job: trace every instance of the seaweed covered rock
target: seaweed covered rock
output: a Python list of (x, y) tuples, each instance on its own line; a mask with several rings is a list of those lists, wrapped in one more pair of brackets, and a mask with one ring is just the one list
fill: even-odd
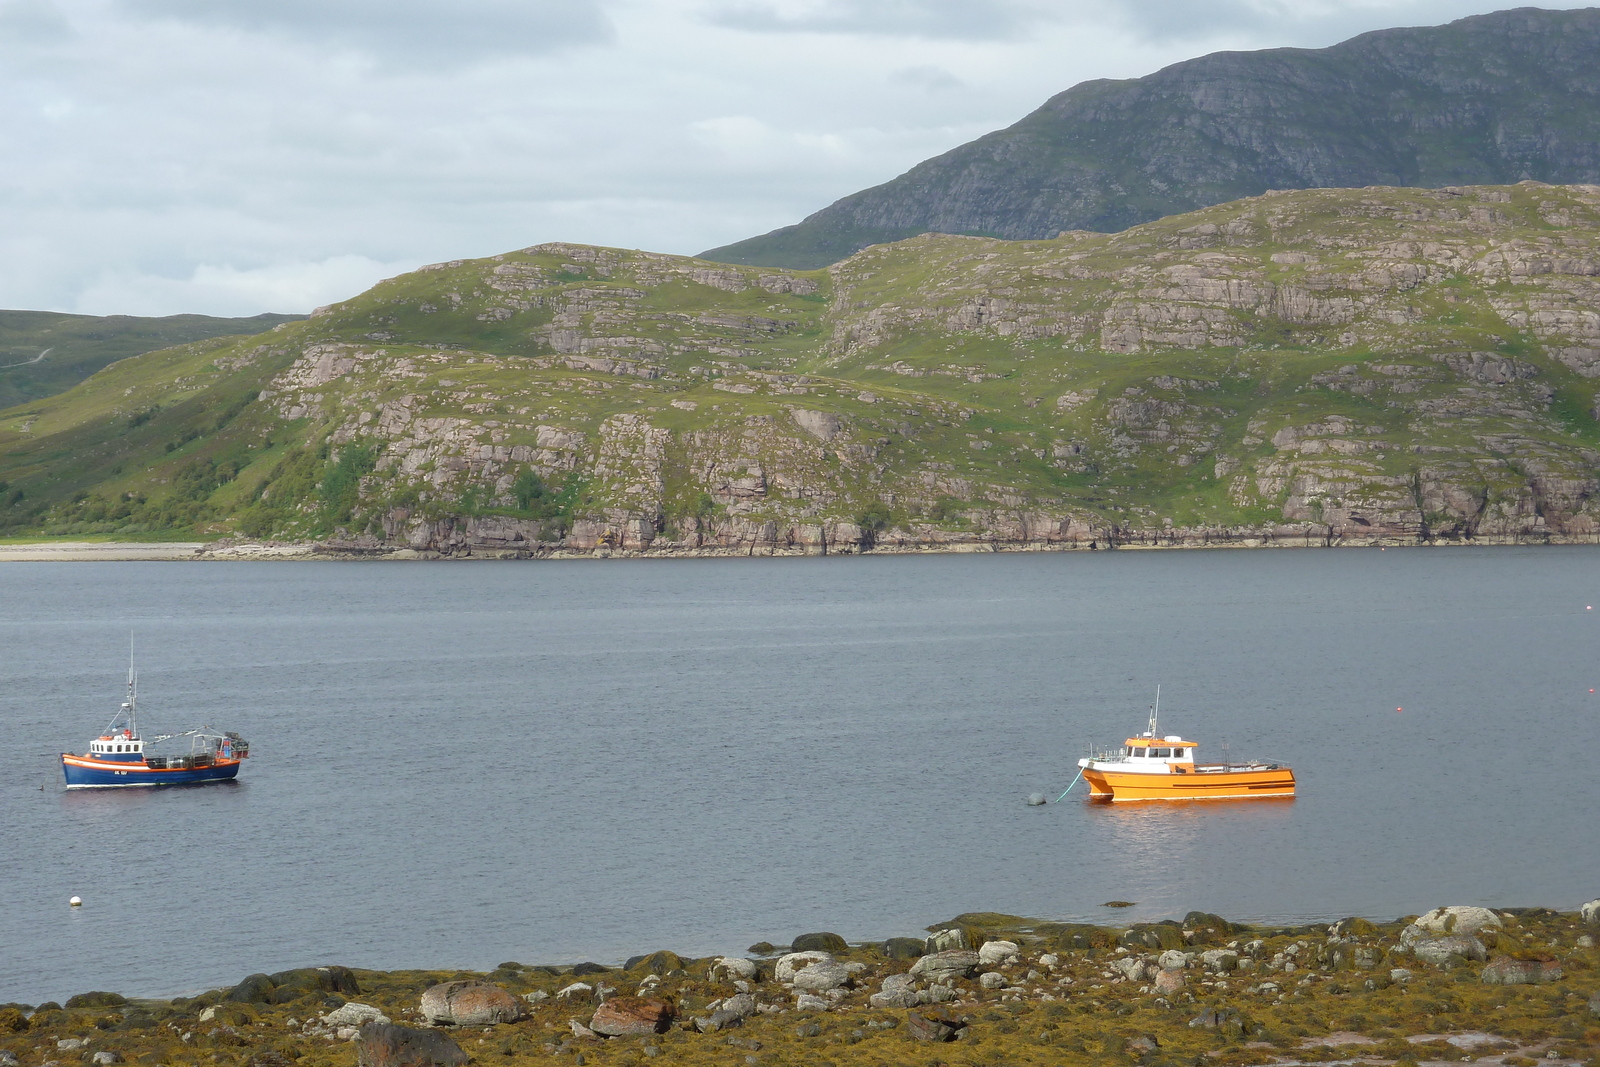
[(1184, 917), (1181, 929), (1186, 942), (1192, 944), (1206, 944), (1226, 940), (1228, 936), (1242, 928), (1216, 914), (1192, 911)]
[(525, 1016), (523, 1003), (499, 986), (477, 981), (454, 981), (431, 986), (421, 997), (420, 1010), (428, 1024), (479, 1025), (518, 1021)]
[(65, 1005), (66, 1009), (119, 1007), (128, 1004), (127, 999), (119, 994), (110, 992), (94, 991), (76, 995), (68, 999)]
[(358, 1059), (359, 1067), (459, 1067), (467, 1062), (469, 1057), (452, 1038), (435, 1030), (410, 1028), (391, 1023), (369, 1022), (359, 1030)]
[(679, 955), (668, 950), (661, 950), (645, 955), (632, 957), (625, 962), (623, 970), (630, 971), (641, 969), (659, 975), (665, 975), (672, 971), (685, 969), (685, 962)]
[(903, 937), (894, 937), (886, 940), (883, 945), (883, 953), (887, 958), (897, 960), (913, 960), (921, 957), (927, 949), (927, 943), (925, 939), (919, 939)]
[(1149, 924), (1135, 924), (1118, 937), (1117, 944), (1132, 949), (1165, 950), (1182, 949), (1186, 944), (1180, 927), (1175, 923), (1169, 921)]
[(1554, 960), (1537, 960), (1519, 959), (1508, 956), (1497, 956), (1485, 966), (1479, 978), (1483, 983), (1504, 985), (1525, 984), (1541, 984), (1559, 981), (1565, 976), (1561, 963)]
[(228, 992), (225, 999), (234, 1002), (254, 1004), (271, 1004), (275, 988), (269, 976), (263, 973), (256, 973), (246, 977)]
[(815, 963), (833, 961), (833, 954), (823, 951), (790, 952), (780, 957), (775, 964), (773, 976), (775, 981), (782, 983), (792, 982), (799, 971)]
[(839, 954), (848, 952), (848, 945), (840, 935), (828, 932), (807, 933), (796, 937), (791, 944), (791, 952), (818, 951)]

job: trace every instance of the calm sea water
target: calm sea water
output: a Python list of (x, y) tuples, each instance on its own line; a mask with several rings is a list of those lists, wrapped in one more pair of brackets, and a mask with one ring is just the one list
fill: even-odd
[[(969, 909), (1106, 922), (1178, 916), (1193, 908), (1262, 921), (1407, 914), (1440, 904), (1574, 906), (1600, 894), (1600, 862), (1592, 843), (1600, 670), (1600, 549), (1576, 548), (1120, 553), (795, 560), (433, 564), (9, 564), (1, 571), (0, 1000), (44, 1001), (96, 988), (156, 996), (232, 983), (252, 972), (332, 962), (379, 969), (618, 959), (663, 947), (698, 956), (826, 928), (853, 939), (905, 935)], [(1297, 800), (1158, 807), (1022, 803), (1031, 792), (1061, 793), (1088, 743), (1114, 744), (1139, 727), (1159, 682), (1165, 730), (1201, 739), (1203, 757), (1260, 755), (1293, 762), (1302, 787)], [(130, 627), (140, 643), (142, 725), (148, 733), (210, 723), (244, 733), (254, 752), (237, 785), (174, 790), (63, 791), (56, 753), (85, 746), (119, 702)], [(1115, 897), (1140, 903), (1124, 913), (1099, 907)]]

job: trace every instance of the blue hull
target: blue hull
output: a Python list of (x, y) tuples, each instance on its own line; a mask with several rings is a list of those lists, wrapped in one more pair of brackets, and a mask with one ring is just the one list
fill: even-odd
[(242, 764), (235, 762), (212, 767), (166, 770), (147, 769), (141, 764), (128, 764), (126, 769), (107, 769), (76, 766), (63, 760), (63, 770), (68, 789), (79, 788), (152, 787), (178, 785), (194, 785), (235, 779)]

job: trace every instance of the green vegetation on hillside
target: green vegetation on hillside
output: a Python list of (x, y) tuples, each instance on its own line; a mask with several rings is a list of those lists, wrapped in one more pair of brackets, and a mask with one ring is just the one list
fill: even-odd
[(1529, 184), (1444, 190), (1319, 190), (1264, 195), (1111, 234), (1019, 242), (931, 235), (869, 249), (827, 271), (761, 270), (640, 252), (557, 244), (421, 269), (263, 337), (198, 341), (117, 363), (67, 393), (0, 412), (0, 534), (314, 537), (440, 551), (580, 547), (783, 550), (953, 544), (1223, 542), (1249, 538), (1583, 538), (1595, 535), (1600, 466), (1600, 189)]
[(299, 316), (265, 314), (247, 318), (218, 318), (201, 315), (179, 315), (156, 318), (125, 316), (91, 316), (29, 311), (0, 311), (0, 409), (60, 393), (115, 361), (173, 345), (225, 335), (255, 335), (284, 322), (297, 321)]

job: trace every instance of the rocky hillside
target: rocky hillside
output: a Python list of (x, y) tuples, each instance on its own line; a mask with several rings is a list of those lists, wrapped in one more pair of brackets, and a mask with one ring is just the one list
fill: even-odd
[(934, 231), (1032, 240), (1074, 228), (1110, 232), (1173, 214), (1278, 189), (1383, 185), (1426, 187), (1535, 180), (1558, 183), (1600, 182), (1600, 9), (1549, 11), (1525, 8), (1459, 20), (1446, 26), (1378, 31), (1322, 50), (1285, 49), (1208, 55), (1136, 80), (1086, 82), (1060, 94), (1014, 125), (929, 160), (884, 185), (853, 194), (792, 226), (704, 253), (705, 258), (733, 263), (808, 268), (827, 266), (869, 245)]
[(223, 335), (252, 335), (301, 316), (265, 314), (247, 318), (220, 318), (202, 315), (178, 315), (154, 318), (130, 316), (91, 316), (47, 312), (0, 310), (0, 407), (8, 407), (64, 391), (114, 361), (173, 345)]
[(64, 395), (0, 413), (0, 513), (9, 532), (131, 535), (181, 531), (262, 539), (327, 539), (350, 550), (456, 553), (633, 550), (697, 552), (852, 551), (866, 548), (1594, 538), (1600, 513), (1600, 187), (1514, 186), (1273, 192), (1109, 235), (1079, 232), (1040, 242), (929, 235), (867, 250), (823, 272), (741, 268), (651, 253), (558, 244), (425, 268), (259, 337), (199, 342), (119, 362)]

